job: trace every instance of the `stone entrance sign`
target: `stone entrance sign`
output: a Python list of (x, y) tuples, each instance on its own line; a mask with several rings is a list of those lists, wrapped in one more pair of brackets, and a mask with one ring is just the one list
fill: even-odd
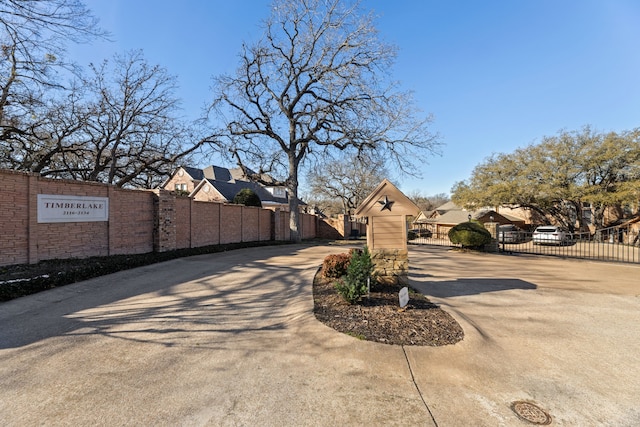
[(378, 281), (389, 284), (406, 285), (408, 280), (407, 216), (417, 216), (421, 209), (407, 197), (389, 181), (385, 179), (378, 186), (363, 202), (355, 212), (355, 216), (366, 218), (367, 226), (367, 245), (370, 251)]
[(109, 218), (109, 197), (103, 197), (75, 196), (65, 195), (37, 194), (37, 223), (83, 222), (106, 222)]

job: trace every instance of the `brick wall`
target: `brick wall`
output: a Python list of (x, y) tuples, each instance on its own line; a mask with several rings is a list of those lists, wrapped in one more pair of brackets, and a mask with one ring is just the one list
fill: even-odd
[(191, 235), (191, 245), (186, 247), (197, 247), (220, 244), (220, 224), (221, 204), (204, 202), (192, 201), (191, 206), (192, 211), (190, 231)]
[(315, 238), (317, 234), (316, 232), (317, 218), (315, 215), (305, 214), (300, 214), (300, 218), (302, 225), (302, 230), (301, 235), (302, 239), (308, 239)]
[(260, 212), (260, 241), (265, 241), (272, 240), (273, 228), (273, 221), (272, 223), (274, 213), (270, 210), (262, 209), (258, 212)]
[(335, 227), (340, 225), (340, 223), (335, 221), (330, 221), (326, 219), (323, 219), (318, 222), (318, 237), (324, 239), (343, 239), (344, 235)]
[[(317, 216), (309, 214), (301, 213), (300, 215), (300, 228), (299, 232), (302, 239), (310, 239), (318, 236), (317, 231)], [(276, 211), (275, 220), (279, 223), (276, 227), (275, 231), (276, 235), (275, 240), (286, 240), (290, 239), (290, 228), (289, 224), (290, 218), (290, 212)]]
[[(34, 227), (37, 244), (34, 248), (35, 252), (27, 254), (28, 258), (32, 263), (41, 260), (60, 258), (81, 258), (88, 254), (102, 256), (109, 254), (109, 227), (107, 222), (48, 223), (37, 223), (37, 195), (36, 199), (32, 199), (28, 202), (36, 207), (36, 216), (35, 221), (31, 218), (29, 227)], [(37, 179), (29, 181), (33, 190), (40, 194), (70, 195), (104, 197), (108, 197), (108, 187), (91, 183), (84, 183), (66, 180)]]
[(192, 202), (187, 196), (178, 196), (176, 199), (176, 248), (178, 249), (191, 247), (192, 238), (191, 234)]
[(242, 209), (242, 224), (241, 228), (242, 232), (242, 241), (260, 241), (260, 208), (254, 207), (246, 207)]
[[(42, 178), (35, 174), (0, 170), (0, 222), (2, 226), (0, 234), (0, 265), (34, 263), (49, 259), (80, 258), (121, 254), (135, 254), (229, 243), (289, 239), (289, 213), (257, 208), (198, 201), (163, 190), (127, 190), (104, 184)], [(107, 197), (109, 201), (108, 221), (86, 222), (37, 223), (37, 198), (39, 194), (99, 197)], [(304, 240), (318, 236), (318, 221), (315, 215), (301, 214), (301, 235)]]
[(30, 210), (29, 199), (29, 183), (32, 176), (10, 172), (0, 173), (0, 190), (2, 193), (0, 200), (0, 222), (1, 226), (0, 239), (0, 253), (2, 257), (3, 265), (28, 263), (29, 243), (29, 214)]
[(318, 220), (316, 233), (317, 237), (325, 239), (339, 239), (348, 238), (351, 236), (352, 230), (357, 230), (360, 236), (364, 236), (366, 233), (366, 223), (350, 221), (350, 217), (342, 214), (335, 218), (326, 218)]
[(237, 205), (221, 205), (220, 234), (220, 243), (223, 244), (238, 242), (242, 242), (242, 212), (244, 207)]
[(114, 187), (109, 187), (109, 237), (108, 241), (109, 255), (147, 253), (153, 251), (154, 215), (154, 193), (150, 191), (139, 191), (118, 189)]

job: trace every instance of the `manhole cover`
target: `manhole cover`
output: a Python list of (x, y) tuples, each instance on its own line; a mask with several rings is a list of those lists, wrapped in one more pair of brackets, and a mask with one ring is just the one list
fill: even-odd
[(532, 403), (524, 401), (516, 401), (511, 404), (511, 408), (516, 414), (519, 418), (530, 423), (538, 425), (547, 425), (551, 423), (552, 419), (550, 415), (542, 409), (536, 405)]

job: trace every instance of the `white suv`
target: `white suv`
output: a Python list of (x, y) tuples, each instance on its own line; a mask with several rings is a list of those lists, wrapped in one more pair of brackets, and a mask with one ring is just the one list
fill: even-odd
[(533, 244), (547, 244), (562, 245), (568, 243), (571, 239), (571, 234), (563, 230), (557, 226), (541, 226), (536, 228), (533, 234)]

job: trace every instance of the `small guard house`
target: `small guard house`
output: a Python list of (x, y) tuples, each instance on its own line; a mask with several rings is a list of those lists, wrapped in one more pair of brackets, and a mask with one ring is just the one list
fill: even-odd
[(367, 228), (367, 243), (375, 268), (375, 272), (378, 281), (387, 284), (408, 285), (408, 251), (407, 246), (408, 216), (418, 216), (420, 208), (388, 180), (384, 179), (378, 186), (362, 203), (355, 212), (355, 216), (366, 218)]

